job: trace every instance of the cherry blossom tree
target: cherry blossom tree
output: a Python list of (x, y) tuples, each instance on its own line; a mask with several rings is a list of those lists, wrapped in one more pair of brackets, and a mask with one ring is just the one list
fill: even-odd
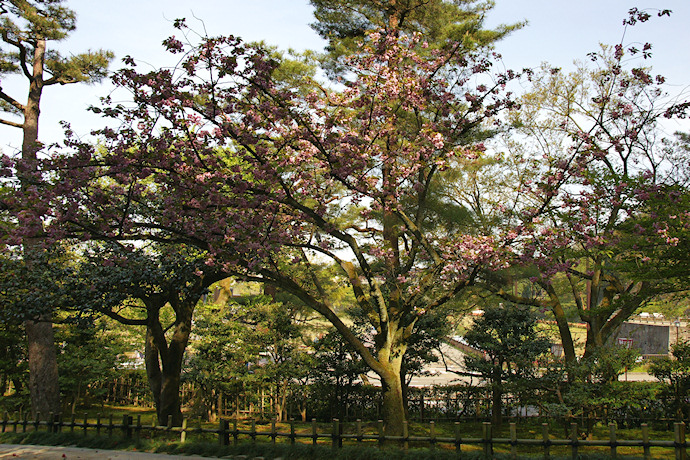
[[(387, 434), (401, 434), (405, 415), (400, 372), (408, 344), (419, 318), (439, 307), (474, 282), (480, 271), (501, 267), (511, 248), (496, 234), (448, 233), (426, 223), (434, 216), (426, 201), (438, 174), (458, 159), (483, 155), (483, 128), (512, 103), (502, 90), (514, 74), (490, 76), (491, 62), (484, 54), (469, 55), (457, 44), (422, 55), (415, 52), (426, 45), (417, 37), (373, 34), (359, 53), (351, 58), (352, 73), (334, 89), (312, 79), (311, 91), (295, 90), (272, 77), (280, 64), (257, 46), (248, 46), (235, 37), (209, 38), (192, 48), (173, 38), (164, 42), (170, 51), (183, 56), (178, 68), (138, 73), (133, 60), (113, 77), (116, 84), (132, 92), (134, 106), (110, 104), (96, 111), (122, 122), (121, 128), (101, 130), (101, 147), (70, 140), (71, 155), (57, 155), (44, 167), (51, 172), (43, 190), (49, 203), (52, 236), (120, 240), (144, 240), (195, 245), (209, 253), (208, 264), (239, 278), (272, 284), (292, 294), (328, 320), (381, 380)], [(338, 266), (359, 307), (367, 315), (371, 329), (365, 336), (356, 333), (334, 310), (313, 266), (326, 260)], [(185, 33), (183, 21), (176, 24)]]
[[(680, 188), (674, 175), (689, 159), (680, 152), (671, 155), (660, 126), (665, 118), (684, 117), (689, 104), (679, 98), (671, 99), (663, 92), (664, 77), (653, 75), (648, 68), (635, 65), (637, 57), (650, 58), (651, 45), (625, 47), (619, 44), (589, 55), (590, 65), (581, 64), (578, 70), (570, 74), (546, 67), (534, 79), (533, 90), (523, 97), (522, 111), (512, 120), (523, 140), (520, 148), (541, 154), (540, 174), (524, 187), (523, 221), (514, 227), (519, 231), (521, 273), (543, 294), (535, 296), (520, 296), (512, 289), (500, 289), (499, 294), (512, 301), (551, 310), (556, 320), (563, 344), (566, 361), (575, 362), (575, 346), (567, 320), (567, 304), (573, 303), (579, 319), (587, 325), (585, 357), (606, 345), (624, 321), (643, 305), (660, 294), (689, 289), (687, 274), (676, 273), (671, 279), (659, 267), (664, 265), (664, 253), (673, 253), (680, 239), (672, 234), (687, 224), (678, 208), (682, 196), (687, 194), (687, 182)], [(629, 21), (647, 20), (649, 15), (632, 9)]]

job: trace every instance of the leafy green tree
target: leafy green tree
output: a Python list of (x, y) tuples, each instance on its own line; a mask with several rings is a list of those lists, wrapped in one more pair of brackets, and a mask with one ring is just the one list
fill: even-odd
[(122, 341), (118, 332), (108, 330), (106, 322), (103, 318), (86, 317), (77, 321), (67, 322), (57, 327), (56, 338), (60, 346), (60, 352), (58, 356), (58, 364), (60, 371), (60, 385), (65, 403), (71, 405), (71, 413), (74, 414), (79, 403), (84, 402), (86, 397), (98, 399), (102, 395), (103, 390), (97, 390), (102, 382), (115, 379), (124, 351), (130, 351), (125, 348), (127, 344)]
[(299, 323), (300, 309), (288, 304), (277, 303), (264, 296), (255, 296), (240, 302), (232, 301), (225, 305), (210, 305), (203, 308), (203, 314), (197, 317), (195, 333), (186, 377), (200, 385), (203, 391), (209, 395), (213, 393), (237, 394), (244, 391), (271, 388), (274, 405), (272, 410), (279, 421), (285, 419), (287, 399), (290, 394), (293, 382), (300, 381), (305, 383), (311, 371), (311, 359), (304, 344), (303, 328)]
[(510, 305), (510, 306), (499, 305), (485, 308), (483, 315), (479, 316), (465, 333), (464, 338), (470, 346), (482, 352), (481, 356), (465, 355), (465, 367), (470, 371), (480, 375), (482, 379), (488, 382), (492, 397), (492, 421), (498, 425), (502, 424), (503, 397), (507, 392), (518, 390), (520, 385), (525, 385), (538, 378), (536, 362), (539, 358), (550, 350), (550, 341), (538, 331), (535, 314), (528, 308)]
[(686, 342), (680, 342), (672, 345), (672, 358), (667, 358), (655, 360), (650, 366), (649, 373), (667, 385), (661, 396), (666, 400), (667, 405), (679, 420), (686, 420), (690, 415), (690, 405), (688, 402), (688, 393), (690, 389), (690, 343)]
[(349, 346), (335, 330), (331, 329), (328, 332), (314, 341), (313, 370), (311, 377), (311, 392), (313, 403), (317, 405), (317, 413), (328, 420), (335, 418), (345, 420), (345, 411), (347, 406), (356, 404), (358, 396), (357, 390), (361, 387), (361, 376), (367, 373), (368, 369), (365, 363), (353, 352)]
[[(24, 331), (28, 322), (41, 324), (45, 321), (54, 321), (57, 310), (71, 310), (76, 303), (84, 301), (92, 295), (83, 296), (84, 292), (79, 289), (80, 284), (72, 263), (72, 254), (66, 250), (64, 245), (55, 245), (45, 250), (33, 251), (31, 262), (26, 259), (17, 248), (6, 248), (0, 259), (0, 321), (7, 326), (9, 330), (20, 330)], [(32, 350), (37, 353), (36, 347), (32, 347), (32, 341), (27, 341), (27, 358)], [(44, 404), (49, 396), (39, 392), (39, 398)], [(32, 398), (32, 411), (36, 403)], [(36, 410), (46, 417), (46, 413)], [(27, 365), (31, 365), (30, 358)], [(57, 369), (50, 368), (57, 373)]]
[[(63, 5), (63, 0), (4, 0), (0, 5), (0, 77), (13, 74), (23, 77), (28, 83), (28, 97), (24, 103), (4, 90), (0, 82), (0, 111), (9, 115), (18, 115), (24, 119), (19, 121), (4, 117), (0, 118), (0, 123), (21, 129), (23, 133), (21, 156), (26, 164), (18, 172), (23, 197), (31, 205), (26, 208), (30, 211), (19, 214), (19, 223), (26, 228), (39, 228), (41, 224), (39, 213), (43, 206), (35, 195), (35, 188), (37, 152), (41, 149), (38, 132), (41, 98), (45, 87), (82, 82), (96, 82), (106, 76), (106, 69), (114, 54), (102, 50), (73, 55), (65, 57), (47, 47), (47, 43), (60, 41), (75, 29), (75, 13)], [(46, 414), (51, 411), (57, 413), (60, 408), (56, 354), (50, 314), (39, 318), (27, 320), (25, 327), (28, 343), (32, 411)], [(26, 241), (24, 246), (26, 259), (31, 260), (34, 243)]]
[(605, 419), (618, 409), (640, 409), (655, 399), (657, 394), (655, 388), (642, 386), (637, 388), (628, 384), (630, 382), (619, 382), (619, 377), (629, 368), (634, 366), (639, 353), (636, 349), (613, 345), (598, 348), (590, 355), (573, 363), (556, 360), (551, 361), (551, 366), (545, 374), (548, 384), (544, 393), (551, 391), (556, 397), (557, 401), (551, 408), (557, 414), (567, 418), (586, 419), (586, 426), (582, 427), (587, 435), (591, 433), (597, 421)]
[(255, 361), (257, 353), (253, 345), (247, 344), (242, 337), (246, 327), (228, 318), (228, 309), (227, 305), (209, 304), (201, 304), (195, 318), (195, 330), (190, 340), (189, 353), (183, 378), (194, 383), (198, 391), (194, 398), (195, 412), (207, 414), (210, 420), (213, 416), (211, 409), (220, 396), (237, 394), (242, 391), (243, 381), (248, 372), (246, 363)]
[(21, 324), (0, 321), (0, 394), (1, 398), (0, 409), (7, 412), (19, 411), (29, 405), (28, 394), (28, 368), (26, 360), (26, 347), (23, 328)]

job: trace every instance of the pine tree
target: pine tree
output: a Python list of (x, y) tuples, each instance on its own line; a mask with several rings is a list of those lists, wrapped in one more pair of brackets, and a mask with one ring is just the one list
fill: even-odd
[[(75, 27), (76, 21), (75, 13), (63, 5), (63, 0), (1, 0), (0, 5), (0, 77), (13, 74), (23, 76), (29, 84), (28, 95), (25, 103), (6, 92), (0, 80), (0, 110), (9, 117), (0, 117), (0, 123), (21, 129), (23, 133), (21, 156), (29, 165), (36, 162), (41, 145), (38, 132), (41, 99), (44, 87), (82, 82), (93, 83), (105, 78), (108, 65), (113, 56), (112, 52), (101, 50), (63, 57), (57, 52), (48, 49), (48, 42), (64, 40)], [(60, 410), (56, 355), (50, 313), (38, 318), (29, 318), (26, 323), (28, 345), (32, 412), (46, 414)], [(29, 199), (33, 192), (34, 167), (19, 172), (22, 194)], [(33, 227), (41, 224), (38, 217), (23, 213), (24, 224)], [(32, 251), (40, 250), (33, 244), (24, 244), (25, 258), (30, 261)], [(24, 118), (17, 122), (11, 118), (17, 115)]]
[(432, 49), (448, 43), (460, 43), (468, 51), (480, 47), (490, 45), (525, 24), (502, 25), (493, 30), (483, 28), (485, 15), (493, 6), (492, 2), (479, 2), (471, 0), (310, 0), (316, 20), (311, 26), (320, 36), (328, 41), (324, 65), (331, 74), (337, 74), (343, 71), (343, 58), (356, 52), (358, 46), (368, 33), (381, 30), (394, 35), (420, 33)]

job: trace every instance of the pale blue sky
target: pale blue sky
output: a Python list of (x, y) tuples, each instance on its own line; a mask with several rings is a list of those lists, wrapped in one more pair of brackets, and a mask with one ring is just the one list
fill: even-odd
[[(60, 50), (78, 52), (88, 49), (106, 48), (114, 51), (117, 57), (112, 69), (120, 68), (120, 59), (128, 54), (153, 66), (170, 64), (160, 45), (161, 41), (174, 32), (171, 21), (176, 18), (187, 17), (189, 25), (198, 30), (204, 27), (209, 35), (234, 34), (250, 41), (262, 40), (282, 48), (309, 49), (322, 49), (324, 44), (308, 25), (314, 20), (308, 0), (119, 0), (112, 2), (101, 0), (68, 0), (68, 5), (78, 13), (78, 30), (59, 46)], [(690, 0), (646, 0), (647, 4), (632, 0), (496, 0), (496, 7), (487, 19), (488, 25), (528, 20), (529, 25), (513, 34), (497, 46), (508, 68), (536, 66), (545, 61), (568, 69), (574, 59), (586, 59), (586, 54), (597, 49), (600, 42), (614, 44), (619, 42), (623, 32), (622, 21), (631, 7), (667, 8), (674, 11), (670, 18), (657, 18), (628, 30), (625, 42), (653, 42), (655, 72), (664, 74), (677, 91), (690, 84), (690, 33), (688, 29), (690, 14)], [(75, 85), (48, 88), (44, 94), (40, 127), (40, 139), (46, 143), (60, 140), (62, 135), (58, 121), (69, 120), (77, 133), (84, 134), (99, 126), (99, 118), (86, 113), (86, 108), (110, 91), (110, 85), (105, 84), (93, 86)], [(0, 126), (0, 149), (8, 154), (18, 147), (21, 139), (18, 130)], [(25, 82), (5, 80), (2, 86), (23, 102), (26, 94)], [(193, 16), (204, 22), (196, 22)]]

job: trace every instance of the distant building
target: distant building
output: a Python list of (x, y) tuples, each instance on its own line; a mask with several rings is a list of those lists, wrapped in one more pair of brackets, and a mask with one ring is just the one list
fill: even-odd
[(687, 323), (683, 321), (672, 321), (651, 317), (642, 317), (624, 323), (610, 343), (617, 344), (637, 349), (643, 357), (650, 357), (664, 355), (668, 355), (672, 345), (679, 341), (687, 340), (688, 336)]

